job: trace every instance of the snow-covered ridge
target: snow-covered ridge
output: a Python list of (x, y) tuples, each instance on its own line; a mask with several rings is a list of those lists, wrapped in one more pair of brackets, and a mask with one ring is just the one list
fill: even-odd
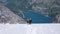
[(0, 6), (0, 23), (22, 23), (20, 24), (24, 23), (23, 24), (27, 22), (22, 18), (15, 14), (6, 7), (1, 5)]

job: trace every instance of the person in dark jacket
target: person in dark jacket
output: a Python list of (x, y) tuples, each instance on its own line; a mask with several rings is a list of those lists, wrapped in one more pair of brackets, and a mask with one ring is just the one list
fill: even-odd
[(32, 23), (32, 19), (30, 18), (31, 19), (27, 19), (27, 23), (31, 24)]
[(32, 23), (32, 19), (30, 17), (29, 22), (30, 25)]

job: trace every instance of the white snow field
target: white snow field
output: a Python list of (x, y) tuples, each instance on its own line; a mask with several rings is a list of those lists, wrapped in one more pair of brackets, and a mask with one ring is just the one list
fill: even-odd
[(31, 25), (27, 24), (0, 24), (0, 34), (60, 34), (60, 24), (29, 24)]

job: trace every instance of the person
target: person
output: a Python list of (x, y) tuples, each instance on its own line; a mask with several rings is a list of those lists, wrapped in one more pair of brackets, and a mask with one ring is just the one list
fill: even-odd
[(32, 23), (32, 19), (30, 17), (29, 22), (30, 25)]
[(29, 19), (27, 19), (27, 23), (29, 23)]
[(27, 23), (30, 24), (32, 23), (32, 19), (30, 18), (31, 19), (27, 19)]

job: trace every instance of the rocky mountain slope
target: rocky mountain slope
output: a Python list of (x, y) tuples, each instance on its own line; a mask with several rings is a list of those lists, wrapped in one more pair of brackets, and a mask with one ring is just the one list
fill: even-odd
[(5, 6), (7, 7), (15, 13), (19, 13), (20, 10), (24, 12), (25, 11), (29, 10), (33, 10), (39, 13), (46, 15), (53, 15), (54, 14), (55, 16), (56, 13), (60, 13), (60, 9), (59, 11), (60, 7), (60, 0), (8, 0), (3, 3), (7, 4)]
[(0, 23), (19, 23), (23, 24), (27, 22), (26, 21), (17, 15), (15, 14), (6, 7), (1, 5), (0, 6)]
[[(15, 14), (20, 16), (20, 11), (25, 12), (26, 11), (33, 10), (33, 11), (44, 15), (45, 16), (51, 17), (53, 20), (54, 18), (57, 14), (60, 14), (60, 0), (0, 0), (0, 4), (1, 4), (7, 7), (12, 11), (10, 12), (14, 12)], [(21, 15), (21, 17), (22, 17), (22, 16)]]

